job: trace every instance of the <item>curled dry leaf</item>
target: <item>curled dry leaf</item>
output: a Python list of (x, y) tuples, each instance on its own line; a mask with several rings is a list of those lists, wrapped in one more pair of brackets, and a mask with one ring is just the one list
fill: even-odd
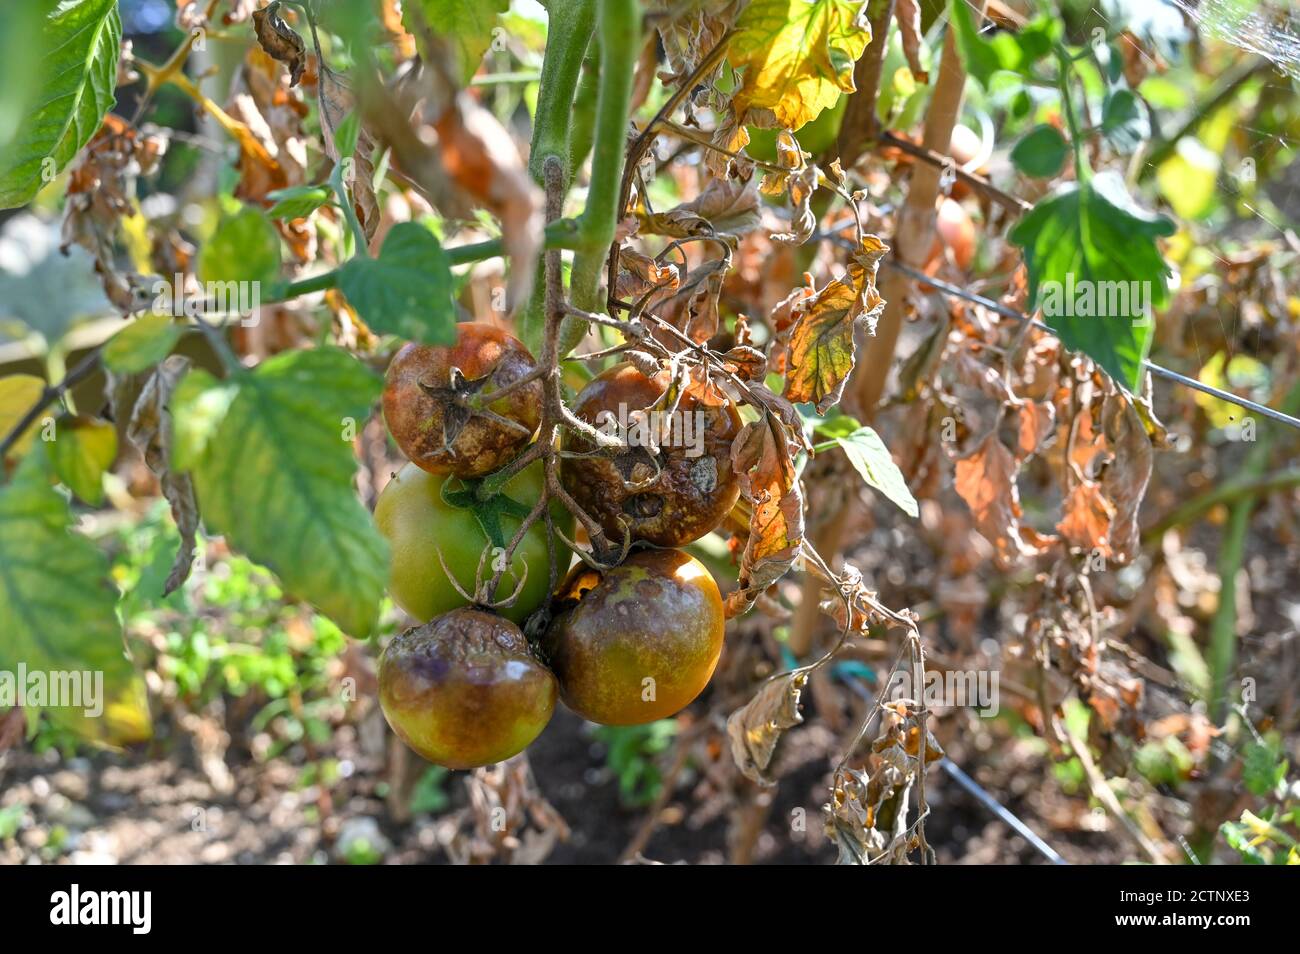
[(737, 238), (758, 228), (761, 222), (759, 193), (755, 180), (723, 179), (711, 179), (697, 197), (660, 213), (639, 213), (639, 227), (642, 232), (680, 238), (703, 235)]
[(875, 282), (878, 263), (889, 250), (876, 236), (866, 236), (851, 258), (846, 278), (833, 280), (810, 298), (798, 299), (795, 304), (798, 314), (789, 337), (789, 356), (784, 396), (793, 403), (813, 402), (822, 415), (838, 402), (855, 362), (855, 333), (858, 322), (865, 322), (874, 335), (874, 323), (886, 304), (878, 293)]
[(91, 253), (107, 298), (123, 313), (134, 311), (150, 296), (146, 281), (140, 275), (119, 271), (117, 264), (116, 244), (122, 220), (136, 215), (136, 183), (139, 176), (151, 174), (167, 150), (168, 140), (162, 135), (143, 135), (118, 116), (109, 113), (69, 175), (62, 233), (62, 249), (78, 244)]
[(729, 619), (747, 611), (761, 592), (788, 572), (801, 553), (804, 534), (803, 506), (787, 428), (770, 409), (761, 419), (745, 425), (732, 446), (733, 472), (737, 474), (743, 495), (751, 504), (749, 531), (741, 561), (738, 588), (727, 596), (723, 606)]
[(994, 547), (998, 562), (1004, 566), (1014, 565), (1024, 558), (1040, 553), (1052, 542), (1051, 538), (1042, 537), (1031, 528), (1021, 526), (1020, 519), (1022, 515), (1016, 481), (1019, 465), (1015, 457), (1000, 440), (995, 429), (970, 454), (957, 460), (955, 467), (955, 489), (971, 509), (978, 530)]
[(747, 704), (731, 713), (727, 721), (727, 732), (735, 764), (745, 776), (760, 785), (769, 786), (775, 783), (767, 774), (767, 770), (784, 731), (803, 722), (799, 709), (800, 695), (808, 677), (807, 671), (796, 671), (772, 679), (765, 683)]
[(571, 830), (538, 788), (526, 752), (501, 763), (476, 770), (465, 779), (470, 804), (448, 820), (452, 830), (444, 840), (452, 860), (461, 864), (482, 864), (498, 861), (514, 864), (539, 864), (550, 854), (556, 844), (568, 839)]
[(281, 2), (274, 0), (269, 5), (252, 13), (255, 34), (262, 49), (270, 56), (288, 67), (290, 75), (290, 85), (295, 86), (299, 83), (306, 68), (307, 60), (306, 46), (301, 36), (287, 24), (280, 14)]
[(1139, 544), (1138, 512), (1144, 499), (1153, 470), (1154, 456), (1153, 443), (1138, 406), (1117, 391), (1105, 399), (1102, 411), (1102, 431), (1115, 456), (1102, 475), (1102, 489), (1114, 508), (1109, 535), (1111, 555), (1117, 562), (1126, 563), (1136, 555)]
[[(838, 864), (908, 864), (907, 854), (915, 845), (913, 829), (908, 823), (908, 802), (911, 789), (923, 768), (919, 756), (920, 725), (917, 717), (904, 702), (886, 704), (881, 711), (881, 731), (872, 744), (864, 771), (843, 767), (836, 771), (831, 788), (831, 802), (824, 807), (827, 834), (839, 848)], [(927, 732), (925, 761), (927, 765), (942, 758), (944, 753), (934, 736)]]
[(679, 284), (679, 270), (675, 264), (661, 264), (654, 259), (628, 247), (622, 247), (619, 257), (619, 273), (616, 289), (617, 294), (622, 300), (634, 301), (653, 290), (660, 289), (670, 292), (676, 291)]
[(896, 0), (895, 9), (895, 17), (898, 24), (901, 43), (909, 69), (917, 83), (922, 86), (928, 84), (928, 72), (923, 69), (920, 59), (920, 45), (923, 34), (920, 5), (916, 0)]
[[(360, 129), (354, 154), (348, 158), (352, 163), (351, 170), (345, 170), (345, 180), (350, 187), (355, 211), (368, 241), (373, 238), (380, 222), (380, 212), (373, 184), (376, 143), (364, 122)], [(332, 161), (339, 162), (340, 157), (336, 143), (336, 131), (357, 103), (353, 92), (339, 76), (322, 63), (318, 70), (318, 98), (322, 129), (327, 153)]]
[(1068, 545), (1076, 549), (1099, 552), (1103, 557), (1110, 557), (1112, 553), (1109, 538), (1115, 510), (1110, 501), (1103, 495), (1101, 486), (1097, 481), (1083, 480), (1074, 487), (1063, 503), (1063, 516), (1056, 528)]
[(182, 355), (170, 355), (157, 367), (144, 386), (135, 404), (126, 433), (129, 440), (139, 449), (151, 471), (158, 476), (164, 496), (168, 501), (181, 538), (181, 543), (164, 587), (164, 597), (185, 583), (193, 566), (199, 515), (194, 486), (189, 473), (175, 473), (171, 467), (172, 426), (169, 403), (176, 384), (189, 368), (190, 361)]
[[(725, 275), (729, 265), (729, 258), (710, 260), (692, 270), (683, 284), (669, 295), (654, 300), (650, 305), (659, 316), (672, 324), (698, 344), (706, 342), (716, 334), (719, 326), (719, 300)], [(676, 341), (664, 343), (676, 347)]]

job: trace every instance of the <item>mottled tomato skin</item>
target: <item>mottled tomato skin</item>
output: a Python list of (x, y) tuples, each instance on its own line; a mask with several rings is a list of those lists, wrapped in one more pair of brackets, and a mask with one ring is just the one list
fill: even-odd
[(523, 343), (504, 331), (483, 323), (457, 324), (457, 344), (450, 346), (433, 346), (411, 343), (402, 347), (389, 364), (383, 398), (383, 410), (388, 429), (403, 452), (413, 462), (430, 473), (477, 477), (493, 472), (513, 458), (527, 443), (540, 422), (542, 382), (535, 381), (488, 405), (490, 410), (525, 427), (525, 433), (476, 414), (468, 419), (449, 447), (445, 446), (445, 425), (450, 401), (448, 395), (429, 392), (451, 389), (453, 367), (469, 382), (480, 382), (483, 394), (509, 385), (535, 370), (537, 365)]
[(558, 687), (552, 673), (534, 657), (520, 628), (497, 615), (473, 609), (459, 609), (443, 615), (422, 626), (400, 634), (389, 643), (379, 661), (379, 694), (384, 715), (396, 734), (425, 760), (453, 769), (468, 769), (500, 762), (522, 751), (540, 734), (552, 716)]
[[(420, 622), (467, 604), (443, 571), (443, 561), (464, 590), (473, 593), (479, 561), (488, 540), (471, 512), (447, 504), (442, 497), (443, 482), (452, 478), (430, 474), (410, 462), (391, 479), (379, 496), (374, 513), (376, 526), (389, 543), (391, 558), (389, 591), (398, 606)], [(505, 617), (519, 624), (550, 596), (548, 554), (544, 521), (539, 521), (527, 532), (516, 551), (510, 568), (503, 576), (497, 599), (509, 597), (526, 569), (527, 578), (515, 605), (498, 610)], [(503, 493), (531, 510), (542, 493), (543, 479), (541, 464), (530, 465), (505, 485)], [(560, 531), (571, 538), (574, 520), (558, 503), (552, 507), (553, 520)], [(501, 526), (508, 540), (519, 527), (519, 519), (504, 515)], [(556, 539), (556, 552), (563, 572), (571, 555), (565, 544)]]
[(542, 641), (545, 654), (560, 683), (561, 697), (569, 708), (589, 721), (609, 725), (638, 725), (671, 716), (687, 706), (706, 686), (718, 662), (723, 643), (725, 620), (719, 589), (704, 565), (680, 550), (646, 550), (633, 553), (619, 566), (601, 573), (582, 565), (575, 567), (557, 593), (557, 613)]
[[(658, 457), (660, 471), (656, 477), (647, 449), (638, 447), (611, 457), (564, 458), (561, 473), (563, 484), (588, 513), (595, 517), (614, 541), (623, 540), (622, 520), (629, 521), (632, 538), (664, 547), (682, 546), (699, 538), (716, 528), (735, 505), (740, 490), (731, 465), (731, 446), (742, 425), (739, 415), (732, 405), (708, 406), (685, 394), (678, 405), (677, 413), (703, 422), (702, 453), (695, 457), (693, 447), (663, 446)], [(598, 427), (604, 411), (620, 420), (620, 408), (625, 414), (652, 406), (664, 394), (664, 386), (626, 362), (604, 372), (587, 384), (577, 397), (572, 410), (583, 420)], [(569, 437), (568, 450), (591, 452), (591, 444), (578, 437)]]

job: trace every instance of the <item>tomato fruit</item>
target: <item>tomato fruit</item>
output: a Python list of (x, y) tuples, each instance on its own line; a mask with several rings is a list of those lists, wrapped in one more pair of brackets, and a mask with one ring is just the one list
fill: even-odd
[(467, 769), (503, 761), (523, 750), (541, 733), (553, 714), (557, 683), (551, 672), (536, 659), (519, 627), (497, 615), (473, 609), (458, 609), (394, 637), (381, 656), (378, 675), (381, 707), (392, 729), (408, 746), (430, 762), (453, 769)]
[(620, 565), (602, 573), (580, 564), (574, 568), (557, 593), (556, 613), (541, 643), (560, 685), (561, 697), (569, 708), (589, 721), (610, 725), (643, 724), (676, 714), (696, 698), (710, 680), (722, 650), (725, 621), (721, 597), (716, 583), (702, 563), (680, 550), (645, 550), (632, 553)]
[[(430, 474), (410, 462), (384, 487), (373, 512), (376, 525), (391, 547), (389, 592), (401, 609), (422, 622), (466, 604), (443, 570), (439, 555), (465, 591), (473, 594), (480, 557), (490, 542), (471, 510), (454, 506), (443, 498), (443, 487), (449, 480), (454, 488), (460, 483), (453, 477)], [(549, 596), (549, 569), (545, 523), (539, 520), (527, 533), (516, 550), (510, 567), (503, 576), (496, 598), (502, 600), (512, 593), (526, 568), (527, 578), (514, 606), (498, 610), (504, 617), (519, 624)], [(524, 469), (504, 486), (503, 495), (530, 511), (543, 491), (543, 472), (539, 462)], [(573, 517), (556, 504), (551, 510), (557, 527), (568, 536), (572, 535)], [(505, 513), (500, 522), (507, 543), (519, 526), (520, 519)], [(570, 554), (562, 542), (556, 541), (557, 558), (563, 560)], [(485, 575), (492, 572), (490, 557), (484, 568)]]
[(528, 443), (541, 420), (542, 384), (538, 379), (485, 406), (492, 413), (517, 425), (512, 427), (475, 410), (475, 404), (494, 390), (506, 387), (537, 369), (532, 356), (518, 339), (493, 326), (480, 323), (457, 324), (457, 344), (447, 347), (411, 343), (402, 347), (389, 364), (383, 398), (384, 419), (397, 444), (412, 462), (432, 473), (478, 478), (502, 467)]
[[(588, 383), (578, 395), (572, 408), (580, 419), (612, 434), (615, 423), (625, 429), (630, 447), (611, 456), (565, 457), (560, 473), (566, 489), (616, 543), (623, 538), (622, 521), (627, 521), (633, 538), (664, 547), (680, 546), (702, 537), (719, 525), (738, 500), (739, 486), (731, 465), (731, 446), (742, 425), (739, 415), (732, 405), (708, 406), (686, 393), (670, 417), (651, 412), (647, 421), (651, 428), (661, 428), (657, 454), (638, 436), (634, 413), (653, 406), (664, 396), (665, 386), (626, 362), (604, 372)], [(588, 454), (595, 449), (581, 436), (570, 436), (567, 450)]]

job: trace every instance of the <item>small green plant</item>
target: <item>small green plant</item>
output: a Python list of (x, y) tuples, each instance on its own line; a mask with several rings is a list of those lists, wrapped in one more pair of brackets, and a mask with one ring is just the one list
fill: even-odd
[(1265, 800), (1265, 804), (1256, 810), (1245, 810), (1238, 821), (1226, 821), (1219, 828), (1226, 842), (1249, 864), (1277, 864), (1300, 865), (1300, 840), (1296, 837), (1300, 827), (1300, 782), (1287, 782), (1289, 763), (1284, 755), (1280, 739), (1273, 733), (1257, 737), (1245, 750), (1242, 777), (1246, 788), (1253, 794)]
[(635, 808), (647, 806), (659, 795), (663, 780), (658, 758), (668, 747), (679, 731), (676, 720), (667, 719), (641, 725), (627, 726), (598, 726), (593, 736), (607, 747), (605, 760), (608, 767), (618, 780), (620, 799), (624, 805)]

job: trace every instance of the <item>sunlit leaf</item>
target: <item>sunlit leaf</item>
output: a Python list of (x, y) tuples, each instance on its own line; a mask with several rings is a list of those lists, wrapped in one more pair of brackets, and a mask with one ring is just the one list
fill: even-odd
[(1170, 270), (1155, 241), (1157, 237), (1172, 235), (1176, 228), (1169, 218), (1137, 207), (1118, 174), (1105, 171), (1082, 183), (1070, 182), (1040, 202), (1010, 231), (1010, 239), (1023, 249), (1034, 306), (1043, 310), (1044, 319), (1068, 348), (1086, 353), (1120, 384), (1136, 393), (1139, 389), (1143, 363), (1149, 351), (1154, 329), (1154, 310), (1168, 303)]
[(889, 250), (876, 236), (866, 236), (861, 247), (853, 253), (845, 278), (833, 280), (800, 306), (801, 312), (790, 335), (789, 365), (784, 396), (793, 403), (813, 402), (822, 415), (838, 401), (855, 362), (855, 328), (859, 321), (871, 323), (874, 334), (874, 321), (885, 305), (876, 290), (875, 279), (879, 261)]
[(114, 335), (105, 345), (102, 352), (103, 363), (109, 370), (124, 374), (135, 374), (145, 371), (166, 357), (183, 334), (184, 328), (166, 314), (150, 314), (135, 320)]
[[(908, 487), (904, 476), (877, 432), (869, 426), (858, 426), (847, 433), (833, 435), (828, 445), (837, 446), (843, 450), (858, 473), (866, 483), (876, 489), (914, 519), (919, 514), (918, 505)], [(817, 445), (819, 450), (827, 445)]]
[(731, 66), (745, 69), (743, 84), (733, 98), (733, 108), (746, 122), (765, 127), (797, 130), (836, 103), (841, 93), (854, 91), (853, 66), (871, 40), (871, 29), (863, 14), (863, 3), (851, 0), (753, 0), (736, 22), (737, 33), (728, 48)]
[(24, 205), (72, 159), (97, 131), (106, 113), (113, 107), (122, 27), (116, 0), (36, 0), (43, 19), (38, 46), (43, 52), (36, 75), (28, 79), (34, 89), (12, 138), (0, 155), (0, 209)]
[(225, 534), (232, 545), (277, 573), (289, 591), (313, 603), (353, 636), (367, 636), (375, 623), (387, 575), (388, 550), (352, 487), (356, 464), (350, 441), (369, 415), (381, 386), (380, 380), (354, 357), (336, 348), (281, 353), (223, 386), (202, 375), (188, 388), (190, 372), (171, 401), (177, 440), (190, 433), (187, 457), (194, 456), (193, 418), (205, 413), (204, 399), (216, 393), (213, 405), (229, 404), (214, 425), (203, 425), (210, 433), (193, 462), (192, 471), (205, 523), (211, 531)]
[(56, 424), (54, 438), (48, 445), (50, 458), (59, 479), (81, 499), (92, 504), (99, 504), (103, 498), (102, 477), (116, 457), (117, 445), (116, 428), (112, 423), (78, 416), (60, 419)]
[(120, 744), (148, 739), (152, 729), (142, 682), (125, 654), (121, 629), (116, 613), (117, 591), (109, 580), (107, 559), (91, 541), (71, 531), (72, 519), (66, 500), (51, 484), (49, 463), (43, 445), (25, 458), (10, 482), (0, 488), (0, 619), (4, 620), (4, 638), (0, 640), (0, 671), (15, 675), (20, 668), (46, 675), (80, 673), (96, 681), (102, 673), (102, 698), (87, 700), (84, 681), (82, 705), (48, 705), (43, 709), (48, 718), (88, 740)]
[(409, 0), (404, 4), (403, 22), (409, 32), (420, 38), (422, 24), (426, 24), (439, 34), (448, 38), (456, 48), (458, 65), (458, 77), (465, 85), (473, 77), (493, 40), (499, 14), (505, 13), (509, 8), (509, 0)]
[[(0, 378), (0, 439), (8, 434), (39, 400), (45, 389), (45, 381), (33, 375), (17, 374)], [(30, 448), (39, 425), (38, 420), (33, 422), (17, 440), (8, 453), (15, 457), (25, 454)]]

